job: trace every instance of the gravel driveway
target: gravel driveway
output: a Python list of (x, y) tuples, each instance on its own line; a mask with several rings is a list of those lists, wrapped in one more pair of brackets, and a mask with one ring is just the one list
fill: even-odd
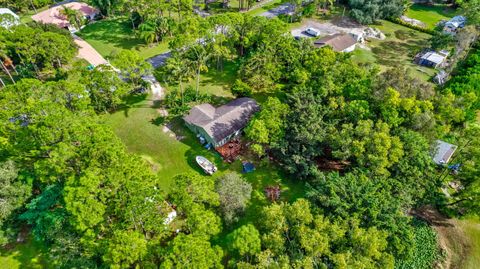
[(295, 7), (293, 4), (289, 3), (285, 3), (277, 7), (263, 13), (259, 14), (259, 16), (268, 17), (266, 18), (271, 18), (284, 14), (293, 13), (295, 9)]
[(352, 22), (348, 20), (345, 20), (333, 23), (331, 22), (321, 22), (310, 20), (308, 20), (299, 27), (292, 30), (291, 33), (293, 36), (306, 37), (312, 37), (304, 33), (306, 29), (311, 27), (316, 29), (320, 31), (320, 35), (323, 36), (330, 35), (338, 33), (355, 33), (362, 32), (367, 27)]

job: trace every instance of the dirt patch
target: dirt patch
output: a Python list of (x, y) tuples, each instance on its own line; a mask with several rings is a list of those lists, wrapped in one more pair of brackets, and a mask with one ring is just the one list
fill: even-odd
[(439, 213), (436, 209), (431, 206), (424, 206), (412, 212), (412, 214), (424, 220), (432, 226), (436, 231), (438, 235), (438, 243), (444, 254), (445, 258), (443, 262), (439, 263), (436, 267), (442, 269), (447, 269), (462, 268), (467, 256), (469, 255), (471, 247), (470, 241), (465, 234), (457, 220), (448, 218)]

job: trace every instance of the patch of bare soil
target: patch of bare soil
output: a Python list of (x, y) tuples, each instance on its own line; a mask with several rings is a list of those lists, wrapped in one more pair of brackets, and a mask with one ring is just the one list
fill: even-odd
[(448, 218), (444, 216), (431, 206), (424, 206), (412, 212), (412, 214), (424, 220), (432, 226), (436, 231), (438, 235), (438, 243), (444, 254), (445, 258), (442, 262), (438, 263), (436, 267), (440, 269), (452, 269), (461, 268), (466, 259), (464, 258), (468, 256), (471, 247), (470, 242), (461, 228), (457, 220)]

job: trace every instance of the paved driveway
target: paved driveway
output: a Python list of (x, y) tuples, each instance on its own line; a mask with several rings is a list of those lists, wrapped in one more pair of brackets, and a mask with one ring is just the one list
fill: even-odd
[(171, 52), (169, 50), (168, 52), (161, 54), (155, 56), (148, 59), (146, 60), (155, 68), (157, 68), (165, 64), (166, 60), (171, 56)]
[(265, 12), (260, 14), (259, 16), (267, 17), (268, 18), (272, 18), (278, 16), (282, 14), (286, 14), (293, 13), (295, 9), (295, 7), (293, 4), (289, 3), (284, 3), (284, 4)]
[(91, 64), (95, 66), (108, 63), (92, 46), (85, 41), (79, 37), (75, 35), (73, 35), (74, 41), (79, 47), (79, 49), (77, 57), (84, 59)]

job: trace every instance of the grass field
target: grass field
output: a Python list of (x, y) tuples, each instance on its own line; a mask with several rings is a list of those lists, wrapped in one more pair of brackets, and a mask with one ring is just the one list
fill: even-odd
[[(112, 127), (130, 151), (143, 157), (161, 177), (161, 184), (166, 194), (172, 187), (172, 180), (175, 175), (183, 173), (194, 173), (205, 177), (204, 173), (194, 160), (197, 155), (202, 155), (215, 162), (219, 170), (211, 178), (213, 180), (229, 172), (242, 172), (242, 162), (238, 160), (231, 164), (222, 161), (218, 153), (204, 149), (197, 140), (196, 136), (185, 127), (182, 119), (176, 118), (170, 122), (169, 127), (174, 132), (165, 132), (163, 122), (159, 119), (159, 104), (149, 96), (131, 103), (130, 108), (105, 116), (105, 122)], [(256, 170), (252, 173), (244, 174), (244, 178), (253, 185), (252, 198), (241, 220), (231, 227), (225, 228), (222, 234), (213, 240), (218, 244), (225, 245), (225, 235), (242, 224), (255, 222), (259, 219), (262, 207), (270, 203), (264, 195), (264, 187), (271, 185), (280, 185), (282, 190), (281, 200), (292, 201), (304, 195), (304, 183), (287, 177), (280, 169), (271, 164), (245, 157), (256, 165)], [(223, 72), (212, 70), (206, 74), (201, 76), (200, 91), (211, 94), (218, 100), (225, 102), (233, 97), (227, 89), (234, 80), (237, 68), (237, 64), (226, 64)]]
[(430, 35), (387, 21), (381, 21), (381, 25), (372, 25), (382, 31), (386, 36), (386, 40), (369, 40), (367, 45), (371, 50), (360, 48), (353, 53), (353, 60), (359, 63), (377, 63), (382, 71), (391, 68), (405, 67), (411, 70), (412, 74), (417, 77), (427, 81), (437, 72), (434, 69), (420, 66), (412, 62), (416, 53), (429, 46), (428, 41)]
[(466, 258), (464, 265), (464, 269), (476, 269), (480, 267), (480, 221), (478, 220), (468, 219), (460, 221), (461, 228), (466, 233), (466, 237), (470, 239), (471, 246), (470, 247), (469, 254)]
[(406, 11), (405, 15), (411, 18), (419, 20), (426, 24), (427, 28), (433, 29), (439, 21), (443, 20), (447, 20), (452, 17), (456, 15), (456, 11), (453, 9), (445, 5), (436, 5), (430, 6), (418, 4), (414, 4)]
[(0, 268), (11, 269), (21, 269), (25, 268), (34, 269), (42, 269), (51, 268), (45, 257), (46, 251), (45, 247), (40, 243), (31, 239), (29, 239), (24, 243), (16, 245), (13, 249), (8, 250), (0, 249)]
[(134, 49), (145, 59), (168, 51), (168, 46), (167, 42), (162, 42), (158, 44), (154, 44), (149, 46), (145, 44), (143, 40), (137, 38), (128, 21), (123, 18), (117, 18), (115, 19), (108, 19), (95, 22), (89, 24), (79, 32), (76, 34), (84, 39), (98, 51), (102, 56), (106, 57), (110, 56), (112, 52), (124, 49)]

